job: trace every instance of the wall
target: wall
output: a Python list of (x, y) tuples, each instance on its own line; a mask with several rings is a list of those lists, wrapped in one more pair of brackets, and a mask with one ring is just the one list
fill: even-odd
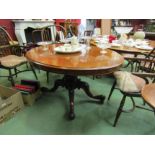
[(17, 40), (14, 32), (15, 31), (14, 24), (12, 21), (12, 19), (0, 19), (0, 26), (4, 26), (6, 29), (8, 33), (9, 33), (13, 40)]
[(134, 28), (134, 31), (137, 31), (139, 29), (143, 29), (143, 26), (147, 24), (147, 20), (145, 19), (133, 19), (132, 18), (131, 23)]
[(102, 19), (101, 22), (101, 31), (102, 35), (110, 35), (111, 33), (111, 19)]

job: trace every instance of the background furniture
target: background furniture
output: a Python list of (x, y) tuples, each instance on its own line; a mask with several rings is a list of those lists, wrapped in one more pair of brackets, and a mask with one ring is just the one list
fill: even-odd
[[(146, 50), (140, 49), (133, 47), (122, 46), (120, 47), (112, 47), (114, 46), (110, 47), (110, 49), (116, 51), (121, 54), (121, 53), (128, 54), (136, 54), (137, 55), (143, 53), (144, 54), (145, 53), (149, 53), (150, 51), (151, 50)], [(149, 40), (149, 42), (150, 46), (155, 47), (155, 41)]]
[[(128, 63), (125, 67), (128, 67), (128, 65), (131, 65), (131, 71), (137, 70), (133, 68), (137, 66), (135, 66), (133, 65), (138, 63), (137, 57), (140, 58), (144, 58), (144, 60), (146, 56), (147, 58), (153, 50), (154, 52), (154, 48), (151, 52), (151, 50), (144, 50), (133, 47), (122, 46), (118, 47), (112, 47), (114, 46), (110, 47), (110, 49), (116, 51), (121, 54), (122, 54), (126, 61), (127, 59)], [(150, 46), (155, 47), (155, 41), (151, 41), (151, 39), (149, 42)], [(141, 60), (140, 62), (142, 62)]]
[(101, 19), (101, 29), (102, 35), (104, 34), (108, 35), (111, 34), (111, 30), (113, 30), (115, 26), (124, 27), (133, 27), (133, 31), (129, 34), (132, 35), (133, 35), (135, 31), (140, 30), (138, 29), (142, 29), (145, 33), (145, 39), (155, 40), (155, 20), (153, 19)]
[(84, 32), (84, 36), (92, 36), (93, 35), (93, 31), (91, 30), (85, 30)]
[[(41, 27), (44, 27), (50, 25), (54, 25), (54, 21), (52, 20), (13, 20), (13, 21), (15, 24), (15, 33), (17, 38), (20, 45), (23, 45), (28, 43), (27, 38), (26, 40), (25, 29), (26, 29), (30, 27), (31, 28), (37, 29)], [(53, 30), (51, 26), (51, 31), (52, 35), (54, 32), (54, 28)], [(54, 41), (55, 41), (53, 37), (52, 39)]]
[(136, 53), (137, 54), (132, 54), (128, 55), (128, 54), (123, 55), (124, 57), (128, 62), (128, 64), (124, 67), (129, 67), (127, 66), (131, 65), (131, 71), (135, 71), (140, 72), (138, 71), (144, 72), (142, 71), (149, 72), (153, 72), (155, 71), (154, 68), (155, 52), (154, 54), (155, 48), (153, 48), (153, 50), (146, 52), (142, 53), (144, 52), (138, 54)]
[(59, 23), (60, 25), (64, 27), (66, 31), (65, 32), (65, 37), (70, 36), (70, 37), (74, 35), (78, 36), (78, 23), (70, 22), (71, 21), (67, 21)]
[[(48, 26), (47, 26), (33, 30), (32, 33), (32, 39), (34, 44), (38, 43), (39, 42), (37, 35), (38, 31), (39, 32), (41, 36), (41, 40), (40, 40), (41, 42), (45, 42), (50, 41), (52, 43), (60, 42), (64, 40), (65, 39), (64, 34), (66, 33), (65, 28), (60, 25), (50, 25)], [(54, 33), (51, 33), (51, 29), (54, 29)], [(53, 37), (54, 41), (52, 39)]]

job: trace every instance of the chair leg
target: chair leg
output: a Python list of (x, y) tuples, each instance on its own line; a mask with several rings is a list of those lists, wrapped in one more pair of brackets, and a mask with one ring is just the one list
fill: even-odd
[(48, 71), (46, 72), (47, 78), (47, 83), (49, 83), (49, 72)]
[(130, 64), (130, 61), (126, 60), (128, 61), (128, 64), (124, 66), (123, 67), (123, 68), (127, 68)]
[(119, 107), (115, 118), (114, 125), (113, 126), (115, 127), (121, 114), (125, 101), (126, 97), (126, 95), (124, 95), (122, 99)]
[(139, 66), (137, 65), (139, 65), (137, 61), (135, 65), (135, 70), (133, 71), (137, 72), (135, 71), (139, 72), (138, 71)]
[(139, 72), (140, 70), (140, 64), (141, 63), (137, 62), (137, 67), (136, 72)]
[(155, 114), (155, 109), (153, 108), (154, 116)]
[(109, 101), (114, 90), (116, 85), (116, 80), (115, 80), (110, 91), (107, 101)]
[(17, 78), (17, 68), (14, 68), (14, 72), (15, 72)]
[(132, 73), (134, 69), (134, 65), (132, 61), (131, 63), (131, 71)]
[(30, 63), (30, 66), (34, 75), (37, 80), (38, 80), (37, 74), (36, 73), (32, 65)]
[(28, 63), (26, 63), (26, 66), (28, 70)]
[(9, 75), (8, 79), (11, 81), (11, 85), (14, 86), (15, 84), (13, 79), (13, 75), (12, 74), (11, 69), (9, 69)]

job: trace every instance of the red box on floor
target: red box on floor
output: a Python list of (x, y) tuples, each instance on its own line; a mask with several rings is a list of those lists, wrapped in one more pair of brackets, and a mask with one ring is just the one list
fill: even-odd
[[(17, 89), (19, 90), (21, 89), (23, 100), (26, 105), (33, 105), (31, 104), (35, 103), (36, 99), (37, 99), (39, 98), (41, 94), (40, 87), (40, 82), (35, 80), (21, 80), (21, 84), (17, 85), (18, 86)], [(28, 88), (32, 88), (32, 91), (29, 91)], [(25, 88), (25, 92), (24, 90)]]

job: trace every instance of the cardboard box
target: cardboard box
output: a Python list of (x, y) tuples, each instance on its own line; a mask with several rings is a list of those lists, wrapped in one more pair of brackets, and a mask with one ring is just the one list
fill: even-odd
[(40, 89), (38, 89), (35, 93), (29, 94), (22, 94), (23, 100), (26, 105), (30, 105), (34, 104), (35, 101), (40, 97), (41, 93)]
[(21, 92), (23, 99), (23, 100), (26, 105), (32, 105), (36, 100), (37, 99), (39, 98), (41, 94), (40, 87), (40, 82), (36, 80), (32, 80), (22, 79), (20, 84), (15, 84), (15, 87), (14, 88)]
[(24, 107), (24, 105), (21, 93), (18, 91), (14, 89), (3, 86), (0, 85), (0, 122), (2, 122), (4, 120), (8, 118)]

